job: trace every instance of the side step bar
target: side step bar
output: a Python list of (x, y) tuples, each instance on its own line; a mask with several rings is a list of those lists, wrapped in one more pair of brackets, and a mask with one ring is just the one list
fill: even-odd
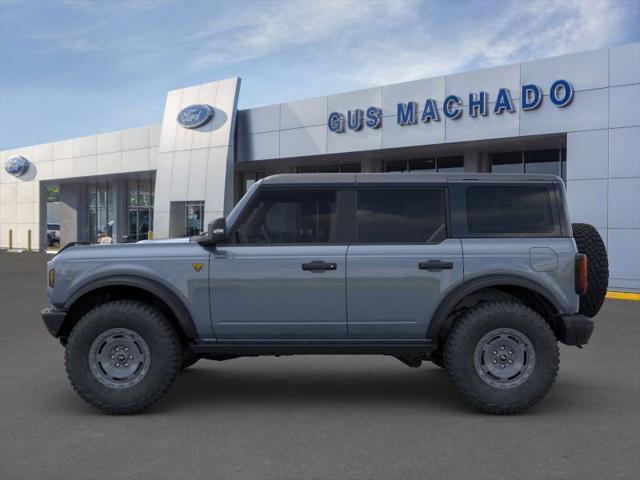
[(337, 342), (321, 343), (302, 343), (284, 342), (276, 343), (216, 342), (199, 342), (190, 345), (191, 352), (200, 355), (262, 356), (309, 354), (329, 355), (334, 354), (359, 354), (372, 355), (377, 354), (399, 356), (428, 356), (438, 347), (434, 344), (429, 342), (382, 343), (341, 343)]

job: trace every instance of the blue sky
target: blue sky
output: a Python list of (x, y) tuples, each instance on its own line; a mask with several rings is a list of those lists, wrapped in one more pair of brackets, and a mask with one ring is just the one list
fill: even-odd
[(0, 150), (160, 122), (167, 90), (234, 76), (241, 76), (240, 108), (244, 108), (545, 57), (640, 40), (640, 0), (404, 1), (230, 1), (112, 0), (0, 0)]

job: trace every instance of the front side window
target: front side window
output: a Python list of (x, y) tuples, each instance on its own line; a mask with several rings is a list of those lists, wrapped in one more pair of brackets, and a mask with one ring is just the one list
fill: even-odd
[(444, 191), (440, 189), (360, 189), (357, 194), (357, 237), (359, 243), (436, 243), (442, 241), (446, 236), (446, 222), (444, 196)]
[(479, 186), (467, 188), (466, 195), (468, 230), (472, 234), (538, 234), (553, 233), (556, 229), (549, 190), (543, 186)]
[(336, 203), (336, 190), (299, 190), (295, 191), (265, 190), (260, 193), (236, 229), (236, 241), (241, 244), (295, 244), (332, 243), (335, 237)]

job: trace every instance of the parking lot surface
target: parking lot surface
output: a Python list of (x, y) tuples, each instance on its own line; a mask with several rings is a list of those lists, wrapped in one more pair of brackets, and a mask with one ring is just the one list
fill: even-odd
[(583, 349), (561, 346), (561, 370), (556, 384), (544, 402), (521, 416), (500, 417), (480, 414), (467, 408), (440, 369), (426, 362), (420, 369), (410, 369), (393, 358), (369, 356), (310, 356), (247, 358), (222, 362), (202, 361), (182, 374), (167, 396), (146, 414), (121, 417), (103, 415), (83, 403), (70, 388), (63, 368), (63, 347), (46, 332), (38, 313), (48, 303), (45, 294), (45, 255), (32, 253), (14, 254), (0, 252), (0, 479), (215, 479), (391, 479), (436, 478), (459, 479), (543, 479), (640, 478), (640, 302), (608, 300), (597, 318), (593, 341)]

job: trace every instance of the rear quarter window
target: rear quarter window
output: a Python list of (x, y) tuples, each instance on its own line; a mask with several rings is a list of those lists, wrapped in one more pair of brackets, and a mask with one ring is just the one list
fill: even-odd
[(466, 188), (466, 206), (468, 231), (472, 236), (479, 235), (551, 235), (560, 231), (555, 212), (555, 204), (549, 188), (545, 186), (478, 186)]

